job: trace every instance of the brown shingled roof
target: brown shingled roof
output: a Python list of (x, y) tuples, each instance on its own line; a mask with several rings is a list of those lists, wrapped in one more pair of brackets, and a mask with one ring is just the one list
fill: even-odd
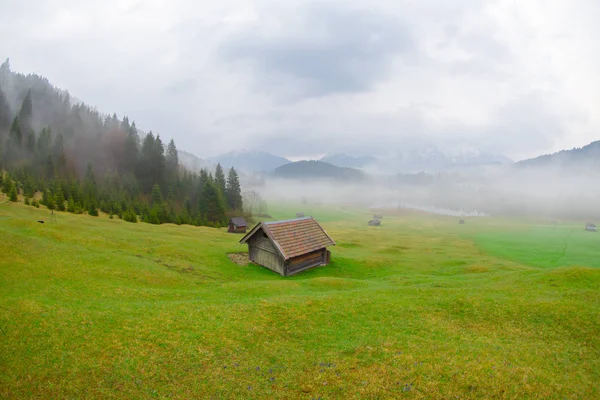
[(261, 228), (265, 233), (274, 243), (285, 259), (291, 258), (317, 250), (332, 245), (336, 245), (334, 241), (312, 217), (307, 217), (284, 221), (262, 222), (255, 226), (245, 237), (239, 241), (243, 244), (256, 232)]

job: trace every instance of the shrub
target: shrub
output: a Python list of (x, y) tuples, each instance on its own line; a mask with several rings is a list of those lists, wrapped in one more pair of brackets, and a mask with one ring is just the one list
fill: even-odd
[(137, 223), (138, 221), (137, 215), (133, 209), (130, 209), (130, 210), (124, 213), (123, 218), (126, 222)]

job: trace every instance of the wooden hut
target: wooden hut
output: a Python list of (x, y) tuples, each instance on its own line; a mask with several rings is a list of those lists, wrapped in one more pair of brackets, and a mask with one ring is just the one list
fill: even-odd
[(597, 226), (591, 223), (587, 223), (589, 224), (586, 224), (586, 231), (595, 232), (597, 232)]
[(233, 217), (229, 219), (228, 232), (231, 233), (246, 233), (247, 225), (246, 220), (242, 217)]
[(383, 215), (381, 214), (376, 214), (372, 217), (375, 219), (379, 220), (383, 219)]
[(330, 253), (327, 249), (328, 246), (335, 245), (334, 241), (312, 217), (259, 223), (247, 234), (239, 242), (248, 245), (250, 261), (265, 267), (284, 276), (289, 276), (310, 268), (328, 264), (330, 260)]
[(369, 226), (379, 226), (381, 225), (381, 221), (378, 219), (372, 219), (374, 220), (370, 220), (368, 223)]
[(296, 213), (296, 218), (304, 218), (305, 216), (303, 212), (300, 212)]
[(460, 219), (459, 222), (459, 224), (462, 224), (460, 225), (465, 224), (465, 220), (464, 219)]

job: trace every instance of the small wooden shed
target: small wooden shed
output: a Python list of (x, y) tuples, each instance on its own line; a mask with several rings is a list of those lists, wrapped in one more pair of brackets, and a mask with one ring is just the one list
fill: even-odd
[(303, 212), (300, 212), (296, 213), (296, 218), (304, 218), (305, 216)]
[(589, 223), (587, 224), (586, 225), (586, 231), (597, 232), (597, 228), (595, 224)]
[(250, 261), (265, 267), (284, 276), (292, 275), (310, 268), (328, 264), (330, 260), (330, 253), (327, 247), (336, 243), (312, 217), (259, 223), (247, 234), (239, 242), (248, 245)]
[(229, 219), (228, 232), (231, 233), (246, 233), (247, 228), (247, 224), (244, 218), (242, 217), (233, 217)]
[(383, 219), (383, 215), (381, 214), (376, 214), (372, 217), (375, 219), (379, 220)]
[(372, 219), (374, 220), (370, 220), (368, 223), (369, 226), (379, 226), (381, 225), (381, 221), (378, 219)]
[(465, 220), (464, 219), (460, 219), (459, 222), (459, 224), (462, 224), (460, 225), (465, 224)]

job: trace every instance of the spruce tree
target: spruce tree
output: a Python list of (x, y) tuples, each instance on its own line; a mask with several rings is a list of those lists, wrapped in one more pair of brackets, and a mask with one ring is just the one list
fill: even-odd
[(179, 164), (178, 157), (178, 152), (173, 139), (171, 139), (167, 147), (166, 156), (166, 168), (169, 179), (173, 179), (177, 173), (178, 165)]
[(29, 154), (32, 155), (35, 153), (36, 145), (36, 141), (35, 134), (33, 130), (31, 130), (28, 135), (27, 138), (27, 142), (26, 147)]
[(11, 125), (9, 134), (11, 147), (15, 150), (20, 150), (22, 146), (23, 142), (23, 136), (20, 122), (19, 117), (15, 117)]
[(221, 163), (218, 163), (216, 168), (215, 175), (215, 183), (217, 187), (220, 191), (223, 197), (224, 195), (225, 197), (226, 189), (226, 181), (223, 169), (220, 164)]
[(9, 127), (11, 123), (12, 117), (10, 107), (8, 101), (4, 92), (0, 89), (0, 141), (2, 138), (4, 133)]
[(226, 190), (226, 194), (228, 205), (231, 210), (242, 210), (242, 201), (241, 190), (239, 180), (237, 173), (232, 166), (228, 176)]
[(29, 89), (22, 103), (22, 105), (18, 115), (22, 128), (27, 134), (31, 128), (31, 122), (33, 111), (31, 89)]
[(154, 184), (156, 185), (153, 185), (152, 194), (152, 206), (161, 205), (163, 204), (163, 198), (162, 193), (158, 184)]
[(11, 187), (10, 187), (8, 195), (11, 202), (17, 202), (18, 200), (18, 195), (16, 187), (17, 186), (12, 183), (11, 182)]
[(56, 185), (58, 186), (56, 192), (54, 196), (54, 202), (56, 205), (56, 209), (59, 211), (64, 211), (66, 210), (65, 205), (65, 199), (63, 191), (60, 185), (61, 184)]
[(52, 195), (48, 189), (46, 189), (43, 194), (42, 200), (42, 204), (44, 204), (49, 210), (53, 210), (57, 207), (55, 207), (54, 199)]
[[(12, 181), (10, 176), (7, 172), (4, 176), (2, 186), (2, 191), (6, 194), (8, 195), (12, 186)], [(1, 170), (0, 172), (1, 174)]]
[(202, 192), (199, 208), (202, 219), (214, 226), (219, 226), (225, 222), (225, 202), (219, 191), (212, 182), (208, 181), (205, 185)]
[(91, 163), (88, 163), (86, 173), (83, 191), (84, 200), (88, 211), (96, 209), (99, 202), (98, 195), (98, 190), (97, 186), (94, 172)]

